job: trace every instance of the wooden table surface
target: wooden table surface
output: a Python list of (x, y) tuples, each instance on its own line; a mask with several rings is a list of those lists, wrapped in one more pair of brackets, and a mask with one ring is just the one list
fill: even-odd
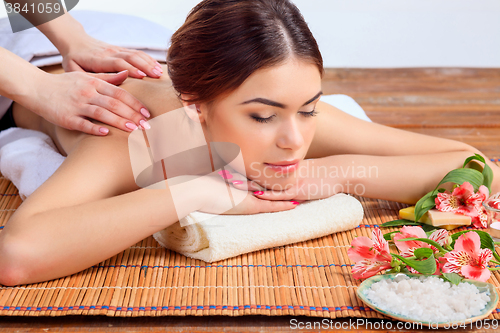
[[(327, 69), (323, 82), (323, 94), (345, 94), (351, 96), (359, 103), (374, 122), (410, 131), (462, 141), (472, 145), (491, 158), (500, 158), (500, 69), (440, 68), (403, 68), (399, 69)], [(221, 331), (228, 332), (299, 331), (290, 325), (292, 319), (305, 325), (322, 324), (322, 318), (281, 316), (277, 317), (255, 316), (231, 317), (216, 316), (210, 317), (154, 317), (120, 318), (97, 316), (68, 316), (64, 317), (0, 317), (0, 332), (153, 332), (160, 331), (183, 332), (202, 332)], [(382, 325), (381, 321), (372, 320), (358, 327), (349, 326), (356, 322), (357, 318), (329, 321), (325, 325), (335, 331), (335, 327), (364, 332), (381, 331), (376, 329)], [(460, 329), (456, 331), (491, 332), (496, 330), (480, 328), (474, 324), (472, 328)], [(434, 329), (424, 329), (423, 331), (439, 331)], [(396, 328), (396, 322), (392, 322), (392, 327)]]

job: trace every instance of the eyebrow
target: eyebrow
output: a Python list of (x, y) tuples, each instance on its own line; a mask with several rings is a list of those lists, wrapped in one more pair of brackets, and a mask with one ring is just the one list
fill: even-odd
[[(263, 104), (281, 108), (285, 109), (286, 105), (283, 104), (278, 102), (263, 98), (256, 98), (240, 103), (240, 105), (252, 103), (261, 103)], [(321, 91), (318, 93), (313, 97), (309, 100), (305, 102), (302, 106), (308, 105), (322, 95), (324, 93)]]

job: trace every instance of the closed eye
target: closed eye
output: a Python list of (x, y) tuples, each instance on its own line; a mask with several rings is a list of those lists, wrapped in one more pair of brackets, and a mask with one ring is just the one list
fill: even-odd
[(269, 122), (275, 115), (269, 116), (271, 117), (263, 118), (252, 115), (251, 117), (258, 122), (265, 123)]
[(300, 113), (304, 116), (309, 117), (316, 116), (318, 112), (315, 109), (309, 112), (298, 112)]
[[(269, 116), (271, 117), (264, 118), (253, 115), (251, 115), (252, 118), (258, 122), (262, 123), (266, 123), (271, 121), (272, 118), (276, 116), (275, 115)], [(318, 112), (314, 109), (314, 110), (307, 112), (302, 112), (304, 111), (299, 112), (297, 112), (305, 117), (311, 117), (316, 116)]]

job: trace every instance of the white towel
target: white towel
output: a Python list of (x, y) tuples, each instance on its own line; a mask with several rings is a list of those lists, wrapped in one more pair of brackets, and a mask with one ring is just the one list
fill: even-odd
[(14, 127), (0, 132), (0, 168), (2, 175), (9, 179), (18, 188), (21, 199), (24, 200), (54, 173), (65, 159), (58, 151), (51, 138), (42, 132)]
[(202, 260), (206, 262), (212, 262), (259, 250), (308, 240), (357, 227), (363, 219), (364, 212), (361, 203), (353, 197), (342, 192), (325, 199), (306, 202), (301, 204), (292, 210), (272, 213), (266, 213), (251, 215), (215, 215), (198, 212), (193, 212), (184, 218), (185, 227), (181, 227), (182, 221), (176, 223), (154, 234), (153, 237), (163, 246), (189, 257)]

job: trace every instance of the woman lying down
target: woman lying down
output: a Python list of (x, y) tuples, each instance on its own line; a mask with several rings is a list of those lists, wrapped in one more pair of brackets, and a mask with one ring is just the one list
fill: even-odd
[[(267, 189), (248, 193), (243, 201), (225, 214), (251, 214), (295, 209), (301, 200), (326, 198), (340, 192), (413, 204), (436, 185), (449, 170), (461, 167), (466, 157), (481, 152), (465, 143), (408, 132), (361, 120), (319, 101), (323, 71), (322, 58), (316, 42), (299, 11), (291, 2), (284, 0), (245, 0), (241, 1), (205, 0), (196, 6), (172, 37), (165, 69), (170, 74), (159, 79), (129, 79), (121, 86), (145, 103), (153, 118), (190, 104), (208, 142), (232, 142), (240, 147), (247, 179)], [(73, 274), (109, 258), (194, 211), (217, 213), (217, 203), (208, 183), (204, 190), (184, 193), (175, 198), (187, 209), (177, 212), (170, 189), (143, 189), (136, 184), (129, 155), (128, 133), (112, 127), (108, 136), (98, 137), (58, 127), (16, 104), (12, 112), (18, 127), (42, 131), (49, 135), (66, 159), (55, 173), (21, 204), (0, 234), (0, 283), (8, 286), (44, 281)], [(340, 172), (334, 176), (317, 175), (312, 168), (324, 167), (348, 170), (354, 166), (377, 172), (359, 174)], [(500, 169), (486, 158), (494, 173), (493, 192), (500, 191)], [(247, 184), (235, 182), (231, 186), (243, 190)], [(320, 183), (322, 191), (307, 191)]]

